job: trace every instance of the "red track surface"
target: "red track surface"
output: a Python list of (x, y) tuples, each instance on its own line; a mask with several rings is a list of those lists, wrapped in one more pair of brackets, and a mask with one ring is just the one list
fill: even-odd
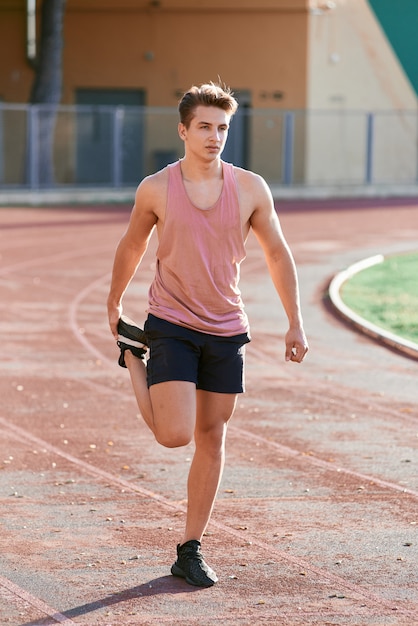
[[(312, 351), (302, 366), (283, 362), (285, 320), (257, 245), (250, 239), (248, 257), (243, 266), (242, 289), (252, 327), (253, 340), (247, 351), (247, 393), (241, 397), (229, 431), (227, 466), (203, 552), (220, 577), (219, 584), (208, 590), (195, 589), (168, 574), (184, 522), (186, 476), (193, 449), (166, 450), (156, 444), (138, 416), (126, 373), (116, 365), (117, 352), (107, 327), (105, 303), (114, 249), (129, 217), (126, 208), (0, 209), (0, 253), (1, 339), (0, 480), (1, 514), (0, 624), (16, 626), (70, 624), (109, 626), (177, 624), (208, 625), (410, 625), (418, 623), (417, 547), (418, 459), (417, 364), (347, 329), (329, 313), (322, 299), (330, 275), (363, 257), (418, 248), (418, 206), (367, 202), (360, 206), (295, 204), (284, 207), (281, 221), (298, 263), (305, 320)], [(125, 300), (125, 312), (141, 322), (145, 315), (147, 288), (153, 273), (154, 243)]]

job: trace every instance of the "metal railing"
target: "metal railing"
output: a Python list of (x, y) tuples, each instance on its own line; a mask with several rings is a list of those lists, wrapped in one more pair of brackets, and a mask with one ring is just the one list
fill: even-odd
[[(91, 106), (57, 106), (0, 104), (0, 186), (4, 189), (32, 190), (75, 186), (113, 188), (136, 185), (145, 176), (183, 155), (183, 146), (177, 135), (178, 110), (171, 108)], [(291, 111), (263, 109), (238, 111), (233, 121), (223, 158), (260, 173), (269, 183), (287, 186), (396, 185), (416, 185), (418, 176), (418, 111), (363, 112), (359, 111)]]

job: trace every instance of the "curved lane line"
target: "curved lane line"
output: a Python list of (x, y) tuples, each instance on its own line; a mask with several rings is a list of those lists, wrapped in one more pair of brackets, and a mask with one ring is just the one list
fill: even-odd
[(356, 313), (344, 303), (340, 295), (340, 290), (345, 282), (360, 272), (384, 261), (384, 255), (376, 255), (360, 261), (350, 266), (345, 270), (338, 273), (331, 281), (329, 288), (329, 296), (332, 304), (339, 314), (364, 334), (378, 340), (399, 351), (404, 353), (413, 358), (418, 360), (418, 344), (387, 331), (376, 325), (370, 322)]
[[(69, 326), (75, 337), (87, 351), (93, 354), (97, 358), (103, 362), (108, 366), (114, 367), (115, 363), (102, 354), (85, 336), (84, 334), (80, 332), (80, 328), (77, 322), (77, 310), (79, 305), (86, 296), (90, 295), (91, 291), (98, 287), (101, 287), (105, 282), (110, 280), (110, 274), (106, 273), (105, 275), (97, 279), (82, 289), (72, 301), (69, 308), (68, 315)], [(109, 338), (110, 336), (110, 329), (109, 331)]]
[[(241, 434), (250, 439), (256, 440), (279, 450), (288, 457), (300, 457), (305, 459), (309, 463), (330, 471), (352, 476), (384, 488), (388, 488), (418, 498), (418, 492), (401, 486), (401, 485), (380, 479), (370, 475), (339, 467), (331, 463), (316, 457), (306, 456), (302, 452), (267, 439), (243, 429), (230, 425), (229, 430)], [(86, 350), (90, 352), (103, 362), (114, 368), (115, 363), (106, 357), (89, 341), (85, 335), (80, 333), (79, 327), (76, 320), (78, 307), (85, 297), (89, 295), (95, 287), (100, 286), (108, 279), (109, 273), (92, 282), (79, 292), (70, 305), (69, 312), (69, 321), (70, 327), (74, 335)], [(94, 384), (100, 387), (100, 384), (96, 383)]]
[[(92, 475), (139, 494), (143, 497), (150, 497), (163, 505), (175, 510), (184, 512), (185, 508), (179, 504), (168, 500), (158, 494), (139, 487), (89, 464), (67, 453), (0, 417), (0, 422), (21, 441), (35, 443), (66, 459)], [(301, 559), (275, 549), (265, 543), (254, 538), (253, 544), (271, 553), (276, 554), (278, 558), (296, 565), (349, 589), (357, 595), (375, 605), (384, 606), (390, 610), (395, 610), (394, 603), (373, 594), (359, 586)], [(92, 289), (103, 284), (109, 277), (108, 273), (82, 289), (71, 304), (69, 314), (69, 321), (72, 331), (79, 342), (89, 351), (108, 364), (113, 366), (113, 363), (91, 344), (79, 330), (76, 321), (78, 306), (87, 295), (91, 293)], [(21, 589), (6, 579), (0, 578), (0, 583), (15, 594), (25, 599), (58, 622), (74, 624), (71, 620)], [(307, 461), (312, 462), (333, 471), (344, 472), (363, 478), (375, 483), (417, 496), (418, 494), (384, 481), (379, 481), (371, 477), (335, 467), (331, 464), (311, 457)], [(262, 438), (238, 428), (233, 428), (239, 433), (252, 438), (256, 438), (266, 444), (278, 448), (289, 456), (304, 456), (300, 452)], [(216, 521), (211, 521), (211, 525), (241, 540), (243, 535), (236, 530)], [(8, 268), (4, 268), (1, 273), (7, 273), (25, 267), (39, 264), (48, 259), (44, 258), (33, 261), (20, 263)], [(75, 256), (85, 256), (77, 252), (53, 255), (54, 260), (61, 260)], [(396, 607), (398, 612), (415, 618), (415, 614), (408, 610)], [(87, 254), (91, 254), (91, 250)]]

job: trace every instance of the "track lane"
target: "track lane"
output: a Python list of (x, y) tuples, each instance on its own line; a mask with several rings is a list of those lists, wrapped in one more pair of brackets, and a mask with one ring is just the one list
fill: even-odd
[[(57, 456), (64, 458), (79, 469), (97, 479), (103, 480), (108, 484), (117, 486), (146, 498), (151, 498), (166, 507), (177, 512), (186, 513), (185, 507), (162, 496), (114, 475), (80, 459), (35, 436), (0, 417), (0, 425), (16, 437), (17, 441), (35, 445), (48, 451)], [(305, 559), (297, 558), (285, 552), (277, 550), (269, 543), (264, 542), (251, 535), (246, 535), (246, 541), (279, 560), (288, 562), (300, 571), (310, 572), (318, 577), (336, 585), (341, 589), (351, 592), (356, 598), (375, 608), (382, 607), (389, 611), (395, 610), (400, 614), (410, 617), (415, 617), (415, 612), (387, 600), (381, 596), (371, 593), (369, 589), (364, 589), (359, 585), (353, 583), (322, 568), (317, 567)], [(226, 534), (242, 542), (242, 532), (213, 519), (210, 526), (222, 531)], [(14, 586), (18, 592), (19, 588), (10, 582), (9, 590), (13, 591)], [(0, 584), (4, 584), (4, 580), (0, 578)], [(40, 600), (39, 607), (44, 603)], [(24, 597), (20, 592), (16, 594)]]
[[(71, 300), (69, 317), (71, 330), (77, 338), (77, 340), (87, 352), (89, 351), (95, 358), (100, 359), (105, 366), (115, 369), (113, 362), (110, 358), (103, 354), (99, 348), (95, 347), (94, 342), (96, 339), (91, 342), (87, 339), (86, 334), (81, 334), (79, 331), (80, 327), (83, 328), (83, 324), (78, 322), (78, 315), (83, 306), (88, 308), (89, 304), (88, 299), (94, 293), (96, 289), (102, 289), (107, 279), (107, 275), (100, 274), (98, 278), (94, 278), (94, 280), (83, 286), (78, 292), (75, 299)], [(290, 458), (303, 454), (299, 451), (287, 446), (271, 446), (272, 442), (239, 428), (232, 426), (230, 431), (236, 436), (249, 436), (251, 440), (259, 442), (274, 448), (281, 454), (285, 455)], [(69, 257), (67, 253), (63, 254), (60, 253), (56, 255), (51, 255), (49, 261), (45, 256), (45, 267), (47, 267), (50, 262), (57, 263), (66, 262), (71, 258), (76, 260), (77, 254), (70, 253)], [(22, 265), (15, 265), (13, 272), (30, 268), (31, 264), (26, 262)], [(386, 481), (382, 481), (381, 487), (392, 489), (399, 490), (400, 486), (393, 483), (382, 484)], [(336, 472), (335, 468), (336, 467), (329, 463), (324, 466), (321, 465), (321, 468)], [(392, 610), (395, 604), (388, 602), (390, 603), (384, 605), (387, 611)], [(98, 392), (103, 389), (102, 385), (96, 382), (92, 384), (95, 385)], [(105, 246), (103, 248), (103, 255), (106, 255), (106, 251), (111, 254), (110, 249)], [(355, 477), (368, 477), (368, 475), (359, 473), (355, 473)], [(260, 549), (265, 549), (270, 544), (265, 544), (261, 541)], [(298, 567), (302, 567), (301, 562), (304, 567), (304, 561), (298, 560), (297, 559)], [(257, 260), (253, 267), (259, 267), (259, 261)], [(317, 572), (318, 576), (321, 575), (322, 570), (320, 568)], [(401, 417), (408, 419), (409, 416), (406, 414)], [(237, 539), (242, 537), (238, 531), (237, 535)], [(68, 294), (74, 296), (74, 293), (68, 292)], [(359, 593), (368, 593), (363, 590)], [(412, 613), (407, 613), (404, 615), (412, 615)], [(308, 459), (308, 462), (311, 463), (312, 459)], [(374, 599), (372, 605), (376, 602)], [(45, 440), (39, 439), (40, 442)], [(335, 580), (336, 583), (340, 581)], [(379, 596), (376, 597), (380, 600)], [(409, 495), (413, 495), (414, 492)], [(254, 538), (257, 542), (257, 538)]]

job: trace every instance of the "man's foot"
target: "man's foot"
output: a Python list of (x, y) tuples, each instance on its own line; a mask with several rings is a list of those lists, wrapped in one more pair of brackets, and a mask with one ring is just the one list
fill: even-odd
[(125, 351), (127, 350), (131, 351), (134, 356), (143, 359), (147, 349), (146, 340), (146, 336), (143, 330), (136, 326), (134, 322), (122, 314), (118, 324), (118, 337), (117, 344), (120, 348), (121, 352), (118, 362), (120, 366), (126, 368), (124, 356)]
[(185, 578), (186, 582), (194, 586), (209, 587), (215, 584), (218, 580), (216, 574), (205, 562), (201, 553), (201, 543), (196, 540), (190, 540), (182, 545), (178, 544), (177, 549), (177, 559), (171, 568), (171, 573), (175, 576)]

